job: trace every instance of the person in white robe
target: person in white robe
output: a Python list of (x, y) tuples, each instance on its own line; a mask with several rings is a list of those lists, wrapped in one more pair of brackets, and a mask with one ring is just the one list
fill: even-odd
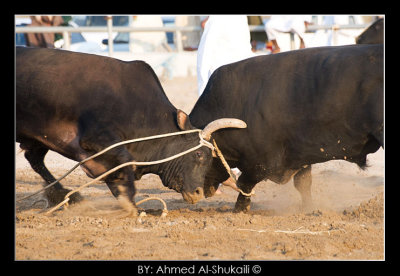
[(306, 30), (306, 25), (311, 22), (311, 15), (272, 15), (265, 25), (265, 28), (269, 41), (271, 41), (273, 45), (273, 49), (272, 53), (276, 53), (280, 52), (280, 48), (276, 39), (279, 32), (280, 33), (292, 33), (297, 34), (300, 40), (300, 44), (299, 48), (305, 48), (305, 44), (303, 38), (304, 34)]
[(200, 42), (197, 55), (197, 67), (198, 89), (199, 96), (202, 94), (212, 73), (220, 66), (255, 56), (255, 55), (251, 50), (250, 33), (246, 15), (210, 15), (205, 24), (204, 30)]

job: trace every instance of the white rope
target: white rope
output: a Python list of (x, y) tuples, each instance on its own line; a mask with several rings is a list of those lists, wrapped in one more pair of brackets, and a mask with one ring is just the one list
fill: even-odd
[(126, 144), (149, 140), (156, 139), (173, 136), (191, 133), (197, 132), (201, 132), (203, 130), (198, 129), (194, 129), (194, 130), (181, 131), (177, 132), (163, 134), (151, 136), (140, 138), (128, 140), (117, 143), (114, 144), (91, 156), (81, 161), (80, 163), (83, 163), (96, 157), (115, 147)]

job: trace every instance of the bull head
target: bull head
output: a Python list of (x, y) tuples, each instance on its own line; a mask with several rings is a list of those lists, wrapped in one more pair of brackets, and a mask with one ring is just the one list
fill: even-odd
[[(192, 203), (196, 203), (204, 197), (203, 186), (206, 173), (213, 160), (207, 154), (207, 148), (200, 148), (195, 152), (185, 155), (181, 161), (176, 160), (167, 163), (163, 171), (165, 172), (161, 178), (169, 187), (181, 193), (186, 202)], [(238, 119), (230, 118), (222, 118), (211, 122), (200, 132), (201, 138), (207, 141), (210, 141), (212, 133), (220, 129), (227, 128), (245, 128), (247, 127), (246, 123)], [(193, 128), (187, 115), (182, 110), (177, 110), (177, 124), (181, 130), (188, 130)], [(191, 140), (186, 140), (192, 144), (196, 139), (196, 137), (192, 136)], [(182, 139), (180, 143), (184, 143)]]

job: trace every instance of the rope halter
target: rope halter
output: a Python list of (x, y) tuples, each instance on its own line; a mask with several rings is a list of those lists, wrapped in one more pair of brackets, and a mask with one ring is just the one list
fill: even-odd
[[(55, 181), (45, 187), (34, 193), (18, 200), (15, 202), (19, 202), (33, 196), (54, 185), (67, 176), (80, 165), (118, 146), (126, 144), (173, 136), (197, 132), (199, 133), (199, 144), (187, 150), (164, 159), (146, 162), (132, 161), (121, 164), (111, 169), (94, 179), (81, 186), (76, 189), (71, 191), (65, 195), (64, 200), (47, 212), (45, 213), (47, 214), (51, 213), (63, 205), (68, 203), (70, 195), (79, 191), (85, 187), (124, 167), (133, 165), (142, 166), (158, 164), (175, 159), (202, 147), (205, 146), (211, 149), (213, 153), (216, 152), (218, 157), (221, 159), (230, 176), (233, 175), (229, 167), (222, 154), (216, 146), (215, 140), (214, 145), (206, 140), (210, 140), (212, 132), (222, 128), (243, 128), (247, 127), (246, 123), (238, 119), (224, 118), (213, 121), (202, 130), (200, 129), (195, 129), (176, 132), (157, 135), (134, 139), (128, 140), (113, 144), (99, 152), (79, 162), (65, 174)], [(236, 187), (231, 187), (247, 196), (243, 191)], [(232, 177), (235, 181), (236, 184), (236, 178)]]

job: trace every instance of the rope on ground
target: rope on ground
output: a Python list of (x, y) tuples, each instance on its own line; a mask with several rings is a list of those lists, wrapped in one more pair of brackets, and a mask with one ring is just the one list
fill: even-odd
[(136, 203), (136, 205), (140, 205), (140, 204), (150, 200), (156, 200), (160, 201), (163, 205), (163, 210), (161, 216), (162, 218), (167, 216), (168, 212), (167, 206), (164, 200), (160, 198), (156, 197), (149, 197), (144, 199), (143, 199)]
[(340, 231), (347, 232), (343, 229), (339, 229), (341, 228), (335, 229), (326, 230), (318, 231), (311, 231), (308, 229), (300, 230), (305, 227), (301, 226), (294, 230), (263, 230), (245, 229), (239, 228), (236, 230), (241, 231), (248, 231), (261, 233), (270, 232), (278, 233), (293, 234), (305, 234), (316, 235), (320, 235), (324, 233), (328, 233), (329, 236), (332, 231)]

